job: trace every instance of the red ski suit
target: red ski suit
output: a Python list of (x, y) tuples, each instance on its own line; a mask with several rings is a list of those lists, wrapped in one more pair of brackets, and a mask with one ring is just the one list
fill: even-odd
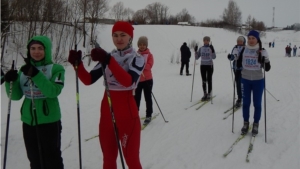
[[(139, 157), (141, 125), (138, 111), (133, 94), (133, 91), (144, 67), (144, 61), (142, 57), (138, 56), (132, 48), (130, 48), (125, 51), (112, 51), (110, 62), (105, 68), (105, 73), (108, 83), (109, 89), (113, 112), (115, 116), (116, 124), (124, 157), (129, 169), (142, 169)], [(100, 144), (103, 154), (103, 169), (117, 169), (117, 165), (116, 161), (118, 154), (118, 148), (113, 123), (106, 92), (105, 92), (101, 103), (101, 107), (100, 111), (101, 113), (99, 127), (99, 136)], [(78, 67), (78, 78), (86, 85), (92, 84), (100, 78), (103, 74), (101, 64), (97, 64), (91, 72), (87, 72), (82, 63)], [(122, 59), (127, 57), (127, 59)]]

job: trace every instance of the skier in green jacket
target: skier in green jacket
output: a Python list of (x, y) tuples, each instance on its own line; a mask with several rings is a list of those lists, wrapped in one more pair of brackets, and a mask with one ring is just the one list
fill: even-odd
[(11, 100), (20, 100), (24, 95), (25, 97), (21, 109), (21, 120), (23, 123), (23, 136), (28, 158), (30, 162), (31, 169), (64, 169), (63, 160), (61, 154), (61, 132), (62, 128), (61, 123), (61, 113), (58, 98), (57, 98), (64, 86), (64, 78), (65, 71), (62, 65), (52, 63), (51, 50), (52, 46), (49, 38), (45, 36), (35, 36), (28, 41), (27, 50), (27, 58), (24, 59), (26, 63), (19, 71), (15, 70), (10, 70), (4, 75), (6, 91), (9, 96), (10, 91), (10, 82), (12, 82), (12, 91)]

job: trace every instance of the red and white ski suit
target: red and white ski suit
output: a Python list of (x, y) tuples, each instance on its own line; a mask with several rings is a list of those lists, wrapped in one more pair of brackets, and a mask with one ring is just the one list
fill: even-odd
[[(110, 63), (105, 68), (105, 75), (107, 79), (111, 102), (120, 141), (124, 157), (129, 169), (142, 169), (139, 157), (141, 125), (138, 111), (133, 94), (133, 92), (136, 87), (145, 64), (144, 58), (133, 49), (129, 48), (124, 51), (120, 51), (114, 50), (111, 55)], [(99, 130), (99, 138), (101, 147), (103, 154), (103, 169), (117, 169), (117, 165), (116, 161), (118, 154), (118, 145), (117, 145), (115, 133), (113, 125), (112, 117), (106, 92), (105, 92), (101, 102)], [(103, 75), (101, 64), (97, 64), (91, 72), (87, 72), (82, 63), (78, 67), (78, 78), (86, 85), (91, 85)]]

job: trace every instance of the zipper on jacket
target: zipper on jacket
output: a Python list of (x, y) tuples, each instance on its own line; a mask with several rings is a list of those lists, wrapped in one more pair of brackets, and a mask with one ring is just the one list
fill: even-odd
[(23, 114), (22, 110), (25, 102), (23, 102), (20, 110), (21, 116)]
[(43, 112), (45, 116), (48, 116), (49, 114), (49, 110), (46, 100), (44, 100), (43, 103)]
[(30, 114), (32, 118), (30, 119), (32, 119), (31, 122), (31, 126), (33, 126), (34, 120), (34, 116), (32, 110), (32, 100), (30, 103)]

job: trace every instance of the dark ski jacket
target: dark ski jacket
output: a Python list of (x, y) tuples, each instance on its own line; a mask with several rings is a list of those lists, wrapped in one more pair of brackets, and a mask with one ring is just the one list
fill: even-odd
[(181, 62), (189, 62), (190, 61), (191, 53), (189, 48), (188, 48), (186, 43), (184, 43), (181, 47), (180, 49), (181, 53)]

